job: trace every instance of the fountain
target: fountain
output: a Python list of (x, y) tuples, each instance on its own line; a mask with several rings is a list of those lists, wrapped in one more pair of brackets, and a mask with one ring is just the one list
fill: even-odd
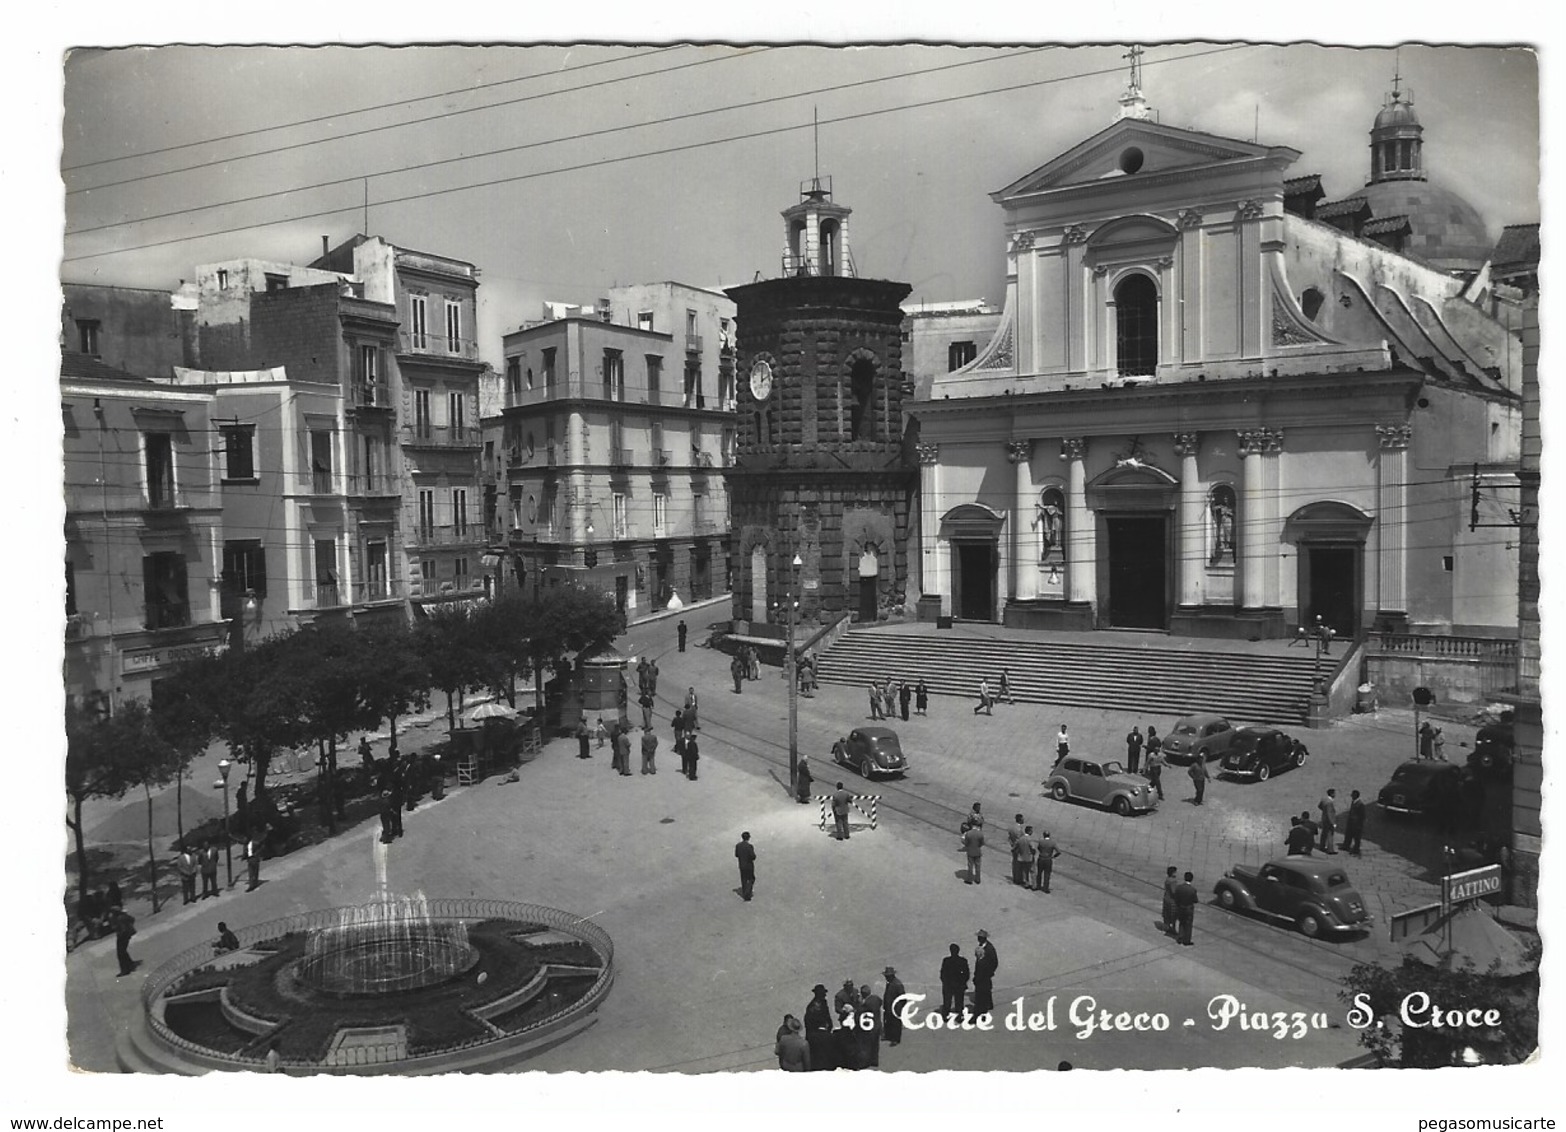
[(437, 920), (430, 916), (427, 898), (420, 894), (343, 910), (341, 924), (312, 933), (307, 939), (305, 956), (296, 971), (299, 979), (325, 994), (347, 996), (409, 990), (446, 981), (473, 967), (479, 960), (479, 952), (469, 945), (466, 922)]

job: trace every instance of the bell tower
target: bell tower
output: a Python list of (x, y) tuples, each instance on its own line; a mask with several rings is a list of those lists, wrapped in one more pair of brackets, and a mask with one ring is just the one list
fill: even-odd
[(1372, 162), (1370, 184), (1399, 180), (1427, 180), (1422, 160), (1422, 126), (1414, 110), (1412, 92), (1402, 88), (1400, 75), (1395, 73), (1391, 91), (1376, 118), (1371, 131)]
[(739, 413), (738, 448), (728, 473), (735, 620), (782, 624), (791, 595), (804, 622), (846, 612), (858, 620), (877, 620), (901, 610), (907, 598), (907, 542), (918, 473), (904, 442), (903, 398), (912, 392), (902, 370), (901, 302), (912, 290), (908, 284), (860, 277), (849, 250), (849, 208), (832, 200), (831, 180), (818, 174), (800, 185), (800, 200), (782, 212), (786, 239), (778, 277), (725, 290), (736, 306)]

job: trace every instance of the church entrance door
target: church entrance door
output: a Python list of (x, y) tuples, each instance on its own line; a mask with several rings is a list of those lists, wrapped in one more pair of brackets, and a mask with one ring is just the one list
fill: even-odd
[(1104, 520), (1108, 546), (1108, 625), (1117, 628), (1168, 629), (1167, 589), (1168, 585), (1167, 514), (1152, 515), (1109, 515)]
[(995, 579), (997, 567), (997, 549), (993, 541), (959, 540), (953, 545), (956, 552), (956, 568), (954, 582), (954, 615), (959, 619), (975, 621), (995, 621)]
[(1300, 624), (1311, 626), (1318, 615), (1340, 638), (1353, 639), (1357, 631), (1357, 588), (1360, 552), (1358, 546), (1306, 546), (1306, 600)]

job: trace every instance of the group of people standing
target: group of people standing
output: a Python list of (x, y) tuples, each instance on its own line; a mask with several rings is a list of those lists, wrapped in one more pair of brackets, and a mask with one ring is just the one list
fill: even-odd
[(868, 687), (871, 720), (890, 720), (900, 717), (904, 721), (909, 720), (911, 703), (916, 715), (923, 716), (927, 715), (930, 694), (922, 676), (914, 685), (887, 677), (879, 682), (871, 682)]
[[(939, 972), (942, 994), (942, 1013), (950, 1020), (969, 1010), (975, 1016), (994, 1012), (993, 980), (998, 967), (998, 953), (986, 930), (981, 929), (976, 934), (977, 943), (972, 964), (962, 953), (959, 944), (949, 944), (949, 953), (942, 961)], [(967, 1003), (967, 995), (970, 979), (973, 987), (971, 1009)]]
[(1339, 825), (1338, 803), (1335, 788), (1329, 788), (1317, 805), (1319, 820), (1313, 819), (1308, 810), (1290, 819), (1291, 828), (1285, 839), (1286, 854), (1292, 856), (1310, 856), (1315, 849), (1327, 854), (1336, 854), (1340, 849), (1356, 856), (1361, 855), (1362, 838), (1367, 816), (1367, 807), (1358, 790), (1351, 791), (1350, 801), (1343, 819), (1343, 837), (1341, 845), (1334, 846), (1335, 835)]
[(1182, 879), (1175, 865), (1167, 866), (1163, 888), (1162, 907), (1162, 929), (1183, 945), (1193, 945), (1192, 933), (1194, 925), (1194, 915), (1200, 896), (1194, 882), (1194, 872), (1185, 871)]
[(893, 1047), (900, 1043), (904, 1028), (897, 1011), (906, 990), (892, 965), (884, 968), (884, 995), (877, 995), (870, 984), (857, 985), (848, 978), (829, 1004), (827, 987), (819, 982), (812, 990), (813, 997), (803, 1012), (803, 1021), (788, 1013), (777, 1033), (775, 1050), (781, 1070), (790, 1071), (860, 1070), (879, 1067), (881, 1041)]
[(742, 693), (744, 681), (760, 679), (760, 662), (758, 650), (752, 645), (744, 644), (732, 658), (730, 668), (736, 694)]

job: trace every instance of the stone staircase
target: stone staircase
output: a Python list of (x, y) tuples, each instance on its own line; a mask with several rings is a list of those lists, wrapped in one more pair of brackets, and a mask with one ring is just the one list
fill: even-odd
[[(862, 686), (885, 677), (913, 682), (922, 676), (933, 693), (976, 697), (979, 678), (987, 675), (994, 690), (1002, 667), (1009, 668), (1013, 697), (1018, 701), (1174, 716), (1210, 712), (1239, 721), (1298, 726), (1306, 716), (1315, 668), (1312, 656), (1278, 656), (1211, 647), (1202, 651), (1154, 646), (1088, 643), (1078, 639), (1040, 635), (1036, 640), (985, 639), (942, 633), (887, 633), (871, 631), (851, 631), (819, 658), (818, 680), (825, 683)], [(1323, 666), (1323, 674), (1330, 676), (1332, 664)]]

